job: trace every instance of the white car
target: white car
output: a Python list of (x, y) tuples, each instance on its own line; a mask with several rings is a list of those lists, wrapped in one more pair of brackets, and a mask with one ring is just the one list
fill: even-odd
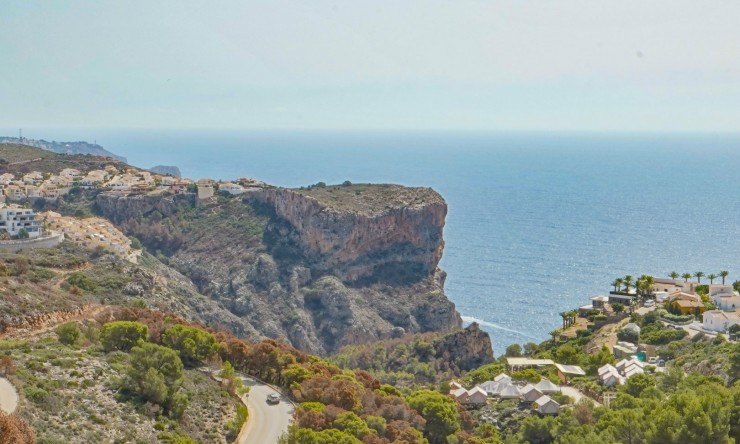
[(651, 299), (652, 300), (647, 300), (644, 304), (645, 307), (651, 307), (655, 305), (655, 301)]
[(280, 401), (280, 397), (278, 394), (274, 393), (267, 395), (267, 397), (266, 402), (269, 404), (278, 404)]

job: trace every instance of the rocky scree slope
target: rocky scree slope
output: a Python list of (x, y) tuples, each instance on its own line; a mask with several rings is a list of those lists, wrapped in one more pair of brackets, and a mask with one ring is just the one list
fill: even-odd
[(144, 196), (122, 197), (102, 193), (96, 197), (96, 210), (115, 222), (129, 234), (135, 235), (152, 251), (160, 251), (170, 265), (193, 281), (199, 292), (209, 296), (251, 325), (262, 336), (285, 339), (298, 348), (316, 354), (325, 355), (349, 344), (364, 343), (412, 332), (460, 330), (461, 318), (443, 291), (445, 273), (437, 267), (444, 245), (442, 234), (447, 207), (441, 196), (429, 188), (409, 188), (393, 185), (353, 185), (299, 190), (269, 188), (239, 197), (219, 197), (199, 202), (180, 196)]

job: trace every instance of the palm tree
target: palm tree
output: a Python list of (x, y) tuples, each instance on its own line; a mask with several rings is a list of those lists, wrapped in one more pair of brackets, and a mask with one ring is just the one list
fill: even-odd
[(685, 279), (685, 282), (689, 282), (687, 281), (692, 277), (691, 273), (684, 273), (680, 276)]
[(568, 313), (566, 312), (562, 312), (560, 313), (559, 313), (562, 318), (563, 322), (563, 326), (562, 328), (563, 330), (567, 329), (568, 325)]
[(719, 275), (722, 279), (722, 285), (726, 284), (725, 283), (725, 279), (729, 274), (729, 272), (727, 271), (721, 271), (720, 270)]
[(611, 285), (614, 287), (614, 291), (617, 292), (618, 292), (623, 282), (621, 278), (618, 278), (613, 281)]
[(628, 294), (629, 292), (629, 290), (632, 285), (633, 281), (633, 277), (631, 275), (627, 275), (623, 278), (623, 282), (625, 286), (625, 290)]
[(714, 284), (713, 283), (713, 280), (717, 278), (718, 276), (712, 273), (708, 275), (707, 276), (707, 277), (710, 281), (710, 285)]
[(557, 337), (561, 334), (561, 330), (559, 329), (555, 329), (549, 333), (552, 337), (553, 342), (555, 342)]
[(701, 281), (701, 277), (705, 276), (704, 275), (704, 273), (700, 271), (698, 271), (694, 273), (694, 277), (698, 278), (697, 279), (697, 283), (699, 283), (699, 285)]
[(673, 279), (675, 280), (676, 279), (680, 276), (679, 275), (677, 272), (673, 271), (672, 271), (669, 276)]

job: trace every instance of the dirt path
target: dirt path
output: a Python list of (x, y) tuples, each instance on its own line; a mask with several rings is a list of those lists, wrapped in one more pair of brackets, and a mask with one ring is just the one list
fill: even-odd
[(12, 413), (16, 410), (18, 403), (18, 393), (14, 387), (7, 379), (0, 377), (0, 409), (9, 414)]
[(0, 339), (22, 339), (27, 340), (39, 337), (53, 330), (58, 326), (67, 322), (94, 318), (105, 312), (109, 308), (101, 305), (96, 304), (94, 305), (86, 305), (75, 311), (69, 312), (56, 312), (46, 313), (32, 320), (26, 325), (19, 327), (8, 327), (7, 330), (0, 334)]

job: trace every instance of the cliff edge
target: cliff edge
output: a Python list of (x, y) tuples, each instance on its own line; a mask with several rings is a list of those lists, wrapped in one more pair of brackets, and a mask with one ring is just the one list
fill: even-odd
[(213, 298), (228, 311), (246, 320), (260, 335), (286, 340), (298, 348), (316, 354), (327, 355), (343, 346), (388, 338), (399, 332), (438, 332), (460, 330), (462, 321), (453, 304), (444, 294), (445, 273), (438, 268), (444, 245), (443, 230), (447, 208), (442, 196), (428, 188), (410, 188), (394, 185), (353, 185), (298, 190), (269, 188), (234, 197), (221, 196), (198, 202), (178, 198), (124, 197), (102, 194), (96, 197), (97, 209), (128, 233), (137, 237), (152, 251), (160, 251), (170, 265), (192, 280), (200, 292)]

